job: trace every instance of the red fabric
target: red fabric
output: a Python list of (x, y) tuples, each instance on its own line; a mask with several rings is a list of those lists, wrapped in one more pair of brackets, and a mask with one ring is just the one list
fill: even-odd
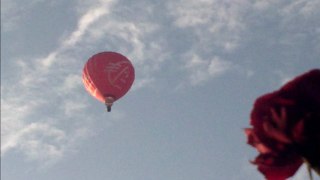
[(302, 163), (302, 159), (295, 154), (282, 154), (278, 156), (276, 156), (272, 154), (261, 154), (252, 162), (257, 165), (258, 165), (258, 170), (264, 174), (267, 180), (285, 180), (289, 177), (293, 176), (297, 170), (298, 170)]
[(256, 158), (253, 163), (257, 165), (260, 172), (262, 172), (268, 180), (281, 180), (293, 176), (302, 163), (302, 158), (306, 158), (312, 165), (320, 165), (320, 77), (320, 69), (315, 69), (297, 77), (278, 90), (260, 97), (255, 102), (251, 115), (251, 124), (254, 128), (249, 128), (245, 130), (248, 139), (248, 143), (257, 149), (260, 154)]
[(135, 77), (134, 69), (130, 61), (124, 56), (118, 53), (112, 52), (101, 52), (91, 57), (87, 62), (84, 67), (82, 77), (83, 82), (87, 91), (94, 97), (100, 101), (104, 103), (107, 96), (112, 96), (116, 100), (120, 98), (128, 92), (132, 85)]

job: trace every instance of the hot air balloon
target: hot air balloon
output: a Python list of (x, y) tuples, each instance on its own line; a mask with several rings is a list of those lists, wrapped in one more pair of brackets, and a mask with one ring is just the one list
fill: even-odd
[(132, 85), (135, 77), (134, 68), (130, 61), (124, 56), (118, 53), (114, 52), (102, 52), (92, 56), (86, 63), (83, 69), (82, 78), (85, 88), (90, 94), (98, 100), (104, 103), (107, 107), (108, 112), (111, 112), (111, 107), (113, 103), (123, 96), (128, 92)]

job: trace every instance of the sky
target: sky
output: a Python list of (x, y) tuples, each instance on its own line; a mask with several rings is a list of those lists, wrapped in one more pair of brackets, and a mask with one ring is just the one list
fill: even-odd
[[(264, 178), (250, 162), (258, 154), (255, 149), (246, 144), (243, 128), (249, 127), (249, 118), (253, 103), (257, 97), (275, 90), (294, 77), (315, 68), (320, 68), (320, 0), (272, 0), (266, 1), (244, 0), (134, 0), (52, 0), (1, 0), (1, 180), (8, 180), (68, 180), (72, 179), (83, 180), (93, 179), (122, 180), (196, 180), (258, 180)], [(136, 77), (131, 90), (114, 104), (111, 113), (106, 112), (105, 107), (86, 92), (81, 79), (83, 66), (91, 56), (102, 51), (113, 51), (125, 55), (134, 65)], [(291, 180), (304, 180), (308, 178), (306, 169), (303, 165)]]

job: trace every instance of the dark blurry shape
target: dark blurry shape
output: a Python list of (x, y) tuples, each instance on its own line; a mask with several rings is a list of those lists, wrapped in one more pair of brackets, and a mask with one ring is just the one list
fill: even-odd
[(245, 132), (248, 138), (248, 143), (257, 149), (260, 153), (253, 162), (258, 166), (259, 171), (263, 173), (268, 180), (284, 180), (294, 175), (304, 161), (316, 172), (320, 175), (320, 98), (320, 69), (314, 69), (293, 79), (278, 90), (264, 95), (258, 98), (255, 102), (251, 115), (251, 124), (254, 128), (246, 128)]
[(108, 112), (111, 112), (111, 107), (113, 103), (123, 96), (128, 92), (132, 85), (135, 77), (134, 68), (130, 61), (124, 56), (118, 53), (114, 52), (102, 52), (92, 56), (86, 63), (83, 70), (82, 79), (86, 89), (90, 94), (98, 100), (104, 103), (107, 107)]

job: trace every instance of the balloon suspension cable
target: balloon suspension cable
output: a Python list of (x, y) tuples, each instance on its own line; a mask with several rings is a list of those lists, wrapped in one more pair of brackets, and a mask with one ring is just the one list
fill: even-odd
[(106, 108), (107, 106), (107, 111), (110, 112), (111, 110), (112, 104), (113, 106), (114, 98), (110, 96), (108, 96), (107, 98), (106, 96), (105, 102)]

